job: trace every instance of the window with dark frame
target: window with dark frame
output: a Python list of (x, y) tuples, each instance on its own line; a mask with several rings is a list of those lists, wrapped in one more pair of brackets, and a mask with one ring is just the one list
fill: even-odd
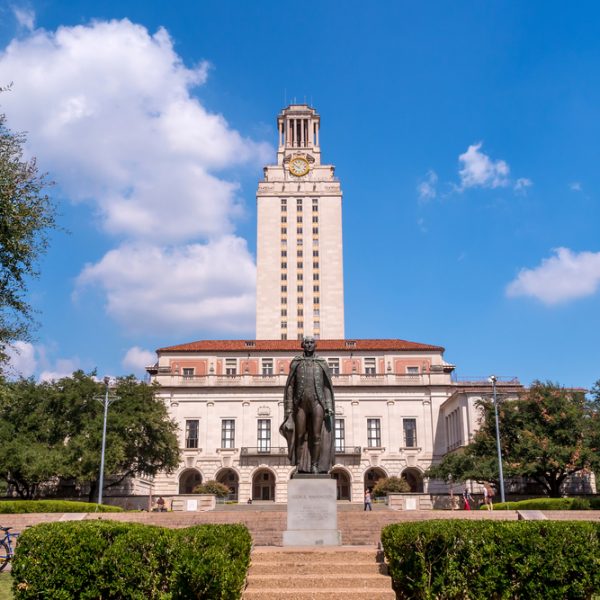
[(335, 452), (345, 452), (345, 423), (344, 419), (335, 419)]
[(417, 442), (416, 419), (414, 418), (404, 418), (403, 421), (404, 447), (409, 448), (413, 448), (417, 447)]
[(271, 449), (271, 419), (258, 419), (257, 439), (258, 449), (259, 452), (269, 452)]
[(232, 419), (222, 419), (221, 442), (221, 448), (226, 449), (233, 449), (235, 446), (235, 421)]
[(194, 449), (198, 448), (199, 438), (199, 420), (186, 420), (185, 437), (185, 449)]
[(368, 418), (367, 421), (367, 435), (368, 447), (381, 447), (381, 420), (378, 418)]

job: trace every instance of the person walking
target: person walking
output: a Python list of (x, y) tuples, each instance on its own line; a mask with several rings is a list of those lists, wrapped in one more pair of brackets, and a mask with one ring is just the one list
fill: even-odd
[(368, 511), (366, 510), (372, 511), (371, 498), (371, 493), (369, 489), (366, 489), (364, 499), (364, 511)]
[(474, 501), (467, 487), (465, 486), (462, 496), (463, 498), (463, 509), (466, 510), (471, 510), (471, 505), (472, 505)]
[(483, 487), (484, 501), (487, 510), (493, 510), (493, 502), (492, 500), (494, 495), (494, 491), (492, 487), (489, 483), (485, 483)]

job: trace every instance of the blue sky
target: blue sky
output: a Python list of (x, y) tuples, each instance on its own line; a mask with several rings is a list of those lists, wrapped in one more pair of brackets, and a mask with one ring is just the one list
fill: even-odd
[(12, 91), (0, 95), (0, 106), (14, 129), (29, 131), (28, 150), (56, 183), (51, 193), (59, 205), (61, 225), (30, 289), (40, 324), (34, 344), (21, 344), (13, 363), (23, 374), (46, 378), (78, 368), (114, 375), (142, 371), (157, 347), (205, 338), (249, 338), (254, 334), (255, 191), (265, 163), (274, 162), (276, 113), (293, 100), (311, 102), (320, 113), (323, 161), (334, 163), (343, 188), (346, 337), (396, 337), (443, 346), (460, 379), (494, 374), (587, 387), (600, 378), (600, 212), (599, 207), (600, 11), (595, 3), (524, 2), (328, 2), (305, 4), (272, 2), (44, 2), (0, 2), (0, 84), (13, 83)]

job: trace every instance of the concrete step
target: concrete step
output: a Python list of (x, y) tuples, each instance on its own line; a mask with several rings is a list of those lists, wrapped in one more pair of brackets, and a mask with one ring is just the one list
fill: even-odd
[(374, 574), (355, 574), (340, 573), (331, 568), (329, 572), (320, 574), (304, 573), (297, 573), (290, 579), (289, 574), (269, 575), (249, 575), (247, 589), (261, 589), (265, 590), (278, 589), (288, 587), (292, 578), (296, 589), (306, 590), (325, 589), (331, 588), (333, 583), (336, 588), (353, 589), (357, 590), (366, 589), (372, 590), (389, 589), (391, 584), (389, 578), (378, 573)]
[(392, 589), (386, 590), (365, 590), (345, 589), (337, 587), (332, 588), (313, 590), (300, 590), (296, 588), (281, 588), (277, 590), (246, 590), (242, 596), (242, 600), (396, 600), (396, 594)]
[[(311, 565), (310, 574), (333, 573), (331, 572), (346, 574), (365, 574), (369, 575), (380, 574), (387, 574), (387, 567), (384, 563), (362, 562), (317, 562)], [(253, 561), (250, 571), (250, 575), (274, 575), (284, 572), (290, 575), (300, 574), (308, 572), (306, 562), (287, 562), (283, 563), (278, 561), (260, 562), (256, 563)]]

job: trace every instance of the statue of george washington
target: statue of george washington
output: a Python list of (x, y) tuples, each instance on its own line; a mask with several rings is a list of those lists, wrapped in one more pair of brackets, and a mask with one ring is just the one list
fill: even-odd
[(291, 464), (297, 466), (298, 473), (327, 473), (335, 463), (334, 400), (332, 381), (326, 361), (315, 354), (316, 343), (314, 337), (305, 337), (302, 343), (303, 355), (296, 357), (292, 360), (284, 391), (284, 421), (280, 427), (280, 433), (286, 438), (288, 445), (288, 456)]

